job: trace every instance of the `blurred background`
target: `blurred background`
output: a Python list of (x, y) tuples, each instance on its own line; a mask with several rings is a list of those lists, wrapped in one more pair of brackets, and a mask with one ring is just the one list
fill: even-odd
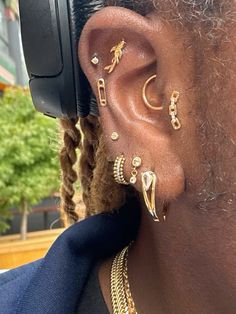
[(9, 269), (37, 259), (43, 257), (53, 242), (63, 230), (60, 224), (58, 208), (59, 204), (59, 183), (60, 173), (57, 155), (59, 148), (59, 132), (57, 122), (36, 112), (33, 107), (28, 89), (28, 78), (23, 55), (20, 34), (20, 27), (17, 0), (0, 0), (0, 269)]

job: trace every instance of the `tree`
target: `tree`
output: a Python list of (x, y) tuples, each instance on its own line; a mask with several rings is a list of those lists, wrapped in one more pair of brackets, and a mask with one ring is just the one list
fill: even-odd
[(56, 150), (53, 149), (51, 144), (57, 133), (57, 125), (56, 121), (41, 114), (36, 112), (32, 104), (29, 91), (21, 88), (10, 88), (5, 91), (3, 96), (0, 100), (0, 124), (1, 128), (0, 135), (0, 231), (7, 228), (6, 219), (8, 216), (7, 209), (13, 207), (17, 207), (22, 214), (22, 220), (21, 229), (22, 239), (26, 239), (27, 216), (31, 206), (37, 204), (42, 198), (50, 196), (54, 192), (58, 190), (59, 184), (59, 167)]

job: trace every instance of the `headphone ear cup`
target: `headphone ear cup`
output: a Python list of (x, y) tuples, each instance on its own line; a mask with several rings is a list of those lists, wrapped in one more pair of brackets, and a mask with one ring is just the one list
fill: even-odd
[(78, 55), (78, 42), (84, 25), (91, 14), (103, 7), (103, 1), (95, 0), (45, 0), (41, 1), (29, 0), (19, 0), (22, 40), (27, 68), (30, 79), (30, 88), (34, 104), (37, 110), (49, 116), (61, 118), (68, 118), (85, 117), (90, 113), (98, 116), (98, 110), (96, 102), (93, 99), (90, 86), (79, 64)]
[(71, 39), (72, 45), (73, 57), (75, 61), (74, 64), (76, 91), (78, 94), (77, 100), (78, 98), (79, 103), (77, 104), (79, 116), (83, 117), (89, 114), (95, 115), (99, 115), (98, 107), (96, 102), (91, 94), (91, 89), (88, 81), (86, 77), (80, 67), (78, 60), (78, 56), (77, 52), (78, 46), (78, 42), (81, 35), (82, 30), (87, 21), (90, 16), (104, 7), (104, 1), (100, 0), (79, 0), (68, 0), (69, 9), (70, 15)]

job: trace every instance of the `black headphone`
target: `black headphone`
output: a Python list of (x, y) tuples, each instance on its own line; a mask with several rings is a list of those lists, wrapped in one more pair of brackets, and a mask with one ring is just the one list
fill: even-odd
[(37, 110), (52, 117), (63, 118), (70, 118), (85, 117), (89, 114), (98, 115), (98, 110), (96, 102), (93, 97), (87, 80), (79, 65), (77, 51), (78, 42), (83, 27), (91, 14), (104, 7), (104, 1), (96, 0), (19, 0), (22, 39), (25, 58), (28, 72), (30, 79), (29, 84), (33, 102)]

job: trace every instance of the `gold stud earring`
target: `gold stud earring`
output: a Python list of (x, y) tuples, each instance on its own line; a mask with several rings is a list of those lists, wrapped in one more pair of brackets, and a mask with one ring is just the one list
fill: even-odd
[(94, 65), (98, 65), (99, 61), (98, 57), (96, 56), (98, 55), (94, 55), (92, 59), (91, 58), (91, 63)]
[(142, 159), (140, 157), (136, 156), (137, 157), (134, 157), (132, 161), (132, 165), (133, 169), (132, 169), (130, 182), (131, 184), (135, 184), (137, 181), (137, 177), (138, 173), (137, 168), (141, 167), (142, 163)]
[(177, 116), (178, 116), (178, 112), (177, 105), (180, 95), (180, 93), (176, 91), (175, 90), (172, 94), (170, 101), (169, 112), (169, 114), (171, 118), (171, 123), (174, 130), (178, 130), (182, 127), (180, 122)]
[(146, 205), (149, 212), (153, 218), (155, 222), (160, 222), (160, 220), (156, 212), (156, 202), (155, 204), (156, 198), (156, 191), (157, 177), (155, 173), (151, 171), (147, 171), (147, 172), (142, 173), (142, 188), (144, 200)]
[(117, 46), (112, 47), (111, 51), (109, 52), (114, 54), (114, 56), (111, 62), (112, 62), (111, 65), (107, 66), (104, 68), (109, 74), (113, 72), (115, 68), (120, 62), (121, 59), (123, 55), (123, 50), (126, 44), (126, 43), (123, 38), (123, 40), (116, 45)]
[(113, 132), (111, 136), (111, 138), (113, 141), (117, 141), (119, 138), (119, 134), (117, 132)]
[(100, 106), (104, 107), (107, 106), (106, 88), (105, 82), (103, 78), (100, 78), (97, 83), (97, 85), (99, 100)]
[(124, 173), (124, 165), (126, 160), (123, 154), (117, 157), (116, 158), (114, 163), (113, 172), (115, 181), (119, 184), (125, 185), (129, 185), (129, 183), (125, 180)]
[(157, 75), (154, 75), (150, 77), (145, 83), (142, 90), (142, 97), (144, 102), (147, 107), (153, 110), (163, 110), (163, 106), (157, 106), (151, 105), (147, 97), (147, 88), (151, 82), (157, 78)]

